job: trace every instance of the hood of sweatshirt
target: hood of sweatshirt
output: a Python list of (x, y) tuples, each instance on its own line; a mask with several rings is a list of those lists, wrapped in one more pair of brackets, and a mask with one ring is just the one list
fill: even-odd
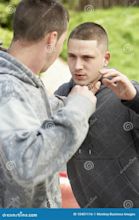
[(32, 85), (36, 87), (40, 87), (41, 86), (41, 82), (39, 78), (27, 67), (23, 64), (8, 53), (6, 52), (0, 51), (0, 75), (2, 74), (6, 74), (11, 75), (19, 79), (24, 82)]

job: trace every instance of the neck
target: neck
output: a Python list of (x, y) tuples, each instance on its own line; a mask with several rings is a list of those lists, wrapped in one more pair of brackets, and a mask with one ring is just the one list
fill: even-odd
[(41, 70), (43, 66), (45, 57), (44, 51), (44, 47), (43, 42), (38, 42), (34, 44), (35, 43), (28, 43), (20, 41), (13, 41), (9, 49), (8, 48), (8, 53), (15, 57), (18, 60), (30, 69), (33, 73), (37, 74), (40, 73)]

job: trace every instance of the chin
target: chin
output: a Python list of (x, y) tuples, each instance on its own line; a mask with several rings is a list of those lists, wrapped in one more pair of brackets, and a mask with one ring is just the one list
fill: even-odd
[(83, 86), (87, 86), (89, 84), (87, 82), (83, 81), (74, 80), (75, 84), (78, 85)]

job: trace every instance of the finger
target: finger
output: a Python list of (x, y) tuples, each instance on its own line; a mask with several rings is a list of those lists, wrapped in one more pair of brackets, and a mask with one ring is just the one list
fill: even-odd
[(104, 74), (111, 72), (115, 72), (116, 71), (117, 73), (117, 70), (113, 68), (103, 68), (99, 70), (99, 73)]
[(115, 77), (120, 76), (119, 72), (110, 72), (112, 73), (107, 73), (103, 75), (103, 78), (111, 78)]
[(112, 79), (111, 80), (112, 83), (123, 82), (124, 82), (124, 79), (120, 76), (116, 76), (118, 77), (115, 77)]
[(110, 80), (106, 78), (102, 80), (102, 82), (105, 86), (109, 88), (116, 87), (117, 86), (116, 83), (114, 83)]

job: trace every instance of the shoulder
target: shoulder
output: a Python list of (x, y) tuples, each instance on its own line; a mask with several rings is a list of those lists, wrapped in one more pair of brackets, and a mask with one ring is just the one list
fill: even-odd
[(22, 91), (20, 83), (19, 83), (10, 76), (6, 75), (1, 75), (0, 78), (0, 97), (1, 103), (5, 103), (12, 99), (12, 98), (21, 99), (22, 95)]

